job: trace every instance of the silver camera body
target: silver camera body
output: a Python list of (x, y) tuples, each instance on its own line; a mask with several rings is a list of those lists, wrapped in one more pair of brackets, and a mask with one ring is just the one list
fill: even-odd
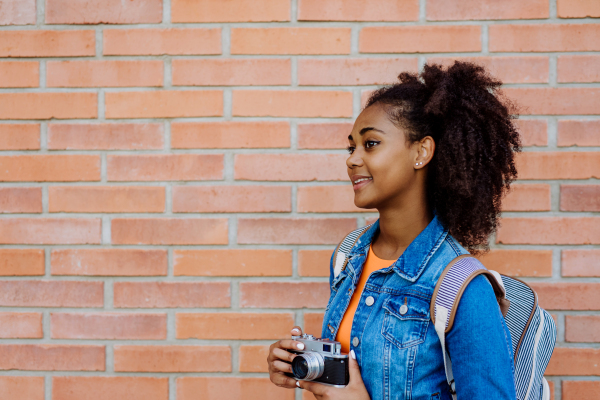
[(292, 336), (293, 340), (300, 342), (304, 344), (304, 350), (290, 351), (297, 355), (292, 362), (292, 374), (287, 374), (299, 380), (318, 382), (327, 385), (338, 387), (345, 387), (349, 381), (349, 365), (348, 354), (341, 354), (341, 345), (339, 342), (326, 339), (320, 339), (308, 334), (300, 336)]

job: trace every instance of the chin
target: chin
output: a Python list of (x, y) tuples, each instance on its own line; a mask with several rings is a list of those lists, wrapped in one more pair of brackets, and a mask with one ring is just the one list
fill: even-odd
[(355, 206), (362, 209), (375, 209), (376, 207), (374, 203), (373, 202), (366, 199), (359, 199), (355, 197), (354, 202)]

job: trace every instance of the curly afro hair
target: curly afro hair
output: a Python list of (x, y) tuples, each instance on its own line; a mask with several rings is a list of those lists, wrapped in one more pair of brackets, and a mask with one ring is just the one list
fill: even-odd
[(427, 195), (429, 204), (449, 233), (465, 247), (475, 253), (488, 250), (488, 237), (497, 229), (502, 198), (517, 175), (514, 157), (521, 149), (520, 138), (513, 121), (516, 117), (516, 110), (513, 104), (501, 96), (500, 89), (502, 82), (490, 76), (483, 67), (472, 63), (457, 61), (447, 69), (439, 65), (426, 65), (420, 74), (400, 73), (398, 83), (378, 89), (369, 98), (366, 107), (376, 104), (383, 104), (392, 122), (407, 129), (407, 140), (414, 142), (431, 135), (437, 147), (428, 168)]

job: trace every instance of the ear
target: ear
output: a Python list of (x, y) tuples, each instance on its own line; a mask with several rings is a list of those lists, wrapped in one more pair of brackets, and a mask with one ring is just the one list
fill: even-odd
[(426, 136), (426, 137), (417, 142), (414, 143), (415, 148), (414, 169), (421, 169), (425, 167), (431, 160), (433, 156), (435, 149), (435, 142), (431, 136)]

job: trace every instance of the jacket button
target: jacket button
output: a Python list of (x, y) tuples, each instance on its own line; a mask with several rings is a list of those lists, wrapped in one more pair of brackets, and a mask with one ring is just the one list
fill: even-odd
[(368, 306), (372, 306), (373, 305), (375, 301), (373, 297), (372, 296), (368, 296), (365, 300), (365, 304)]
[(401, 306), (399, 311), (401, 315), (403, 315), (407, 313), (408, 309), (408, 307), (404, 304)]
[(352, 341), (352, 345), (355, 347), (357, 347), (359, 345), (359, 341), (358, 337), (354, 337)]

